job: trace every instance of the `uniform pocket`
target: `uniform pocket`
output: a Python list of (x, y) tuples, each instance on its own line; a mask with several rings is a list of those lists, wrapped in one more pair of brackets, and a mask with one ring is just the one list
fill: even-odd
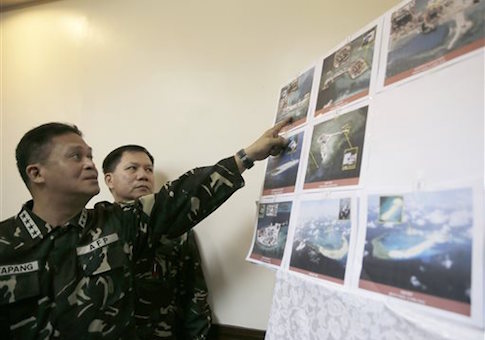
[(113, 304), (125, 297), (131, 281), (131, 274), (129, 262), (127, 256), (118, 241), (104, 245), (86, 253), (78, 254), (78, 264), (83, 274), (84, 278), (78, 285), (75, 298), (77, 304), (85, 304), (94, 303), (97, 307), (102, 309)]
[[(103, 332), (109, 329), (115, 334), (125, 327), (125, 321), (129, 320), (131, 275), (129, 262), (117, 237), (113, 237), (111, 242), (107, 241), (105, 236), (101, 236), (101, 238), (90, 243), (76, 248), (77, 259), (76, 266), (77, 277), (75, 283), (67, 289), (62, 291), (63, 296), (58, 295), (57, 300), (70, 312), (59, 315), (58, 322), (61, 333), (71, 335), (75, 338), (92, 338), (86, 336), (88, 329), (93, 339), (101, 338)], [(119, 337), (113, 335), (113, 339)]]
[(38, 296), (40, 293), (38, 266), (38, 261), (28, 262), (30, 263), (5, 265), (0, 267), (0, 274), (2, 271), (5, 275), (0, 275), (0, 305), (5, 305), (17, 302), (32, 297)]
[(21, 339), (28, 338), (32, 338), (35, 332), (36, 322), (34, 315), (36, 315), (40, 293), (39, 274), (37, 265), (37, 261), (31, 263), (36, 270), (25, 272), (25, 264), (15, 264), (0, 267), (0, 272), (5, 268), (15, 268), (16, 274), (0, 275), (0, 310), (5, 318), (2, 322), (2, 332), (7, 332), (1, 336), (8, 338), (12, 337)]
[(78, 260), (83, 272), (88, 276), (100, 274), (109, 271), (113, 269), (122, 267), (128, 264), (127, 257), (122, 248), (117, 234), (112, 234), (103, 236), (87, 245), (83, 246), (77, 248)]

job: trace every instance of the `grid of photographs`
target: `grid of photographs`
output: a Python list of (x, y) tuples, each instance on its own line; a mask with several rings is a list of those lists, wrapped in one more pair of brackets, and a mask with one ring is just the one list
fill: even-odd
[[(346, 76), (336, 77), (334, 86), (344, 89), (348, 75), (352, 74), (353, 89), (357, 91), (358, 95), (348, 95), (348, 90), (334, 107), (326, 107), (326, 114), (319, 117), (315, 114), (317, 97), (323, 98), (317, 92), (322, 65), (316, 65), (311, 67), (283, 87), (280, 94), (275, 122), (279, 122), (288, 117), (292, 117), (294, 122), (282, 132), (289, 145), (279, 156), (268, 158), (257, 219), (252, 244), (246, 260), (272, 267), (287, 266), (285, 259), (294, 246), (292, 270), (335, 283), (344, 283), (350, 228), (357, 225), (355, 216), (340, 220), (339, 224), (342, 231), (346, 228), (345, 233), (339, 240), (343, 242), (342, 255), (338, 260), (326, 247), (337, 241), (326, 238), (333, 234), (328, 230), (322, 230), (321, 244), (309, 245), (305, 248), (318, 247), (322, 251), (321, 259), (332, 261), (341, 268), (332, 273), (318, 268), (312, 269), (304, 264), (298, 256), (300, 248), (294, 244), (291, 217), (294, 209), (298, 211), (305, 208), (295, 207), (296, 198), (308, 190), (308, 195), (337, 187), (345, 188), (358, 186), (361, 178), (361, 166), (364, 156), (364, 147), (368, 110), (368, 99), (370, 79), (376, 75), (373, 61), (376, 43), (380, 38), (380, 21), (365, 28), (348, 45), (352, 50), (347, 56), (337, 53), (341, 63), (340, 68), (348, 73)], [(268, 221), (275, 220), (264, 213), (268, 205), (281, 204), (274, 201), (293, 204), (284, 214), (286, 223)], [(264, 245), (264, 238), (271, 238), (279, 244)], [(325, 200), (321, 200), (314, 204), (325, 206)], [(298, 235), (305, 234), (305, 229), (300, 229)], [(339, 198), (340, 203), (349, 202)], [(322, 215), (322, 220), (331, 217)], [(357, 71), (357, 65), (362, 65), (361, 69)]]
[(483, 221), (483, 211), (472, 207), (483, 206), (483, 188), (466, 180), (450, 189), (442, 183), (435, 183), (436, 191), (411, 190), (388, 194), (389, 187), (379, 192), (366, 186), (366, 169), (371, 159), (367, 154), (370, 140), (367, 136), (369, 123), (374, 117), (373, 96), (380, 96), (388, 90), (387, 85), (406, 79), (418, 79), (414, 76), (454, 58), (459, 63), (461, 57), (485, 45), (484, 28), (485, 0), (412, 0), (400, 5), (343, 42), (331, 53), (283, 87), (279, 98), (276, 123), (291, 116), (295, 121), (281, 133), (290, 142), (280, 156), (268, 158), (252, 245), (247, 258), (251, 262), (283, 268), (326, 284), (353, 290), (429, 310), (433, 313), (484, 326), (484, 232), (479, 228)]

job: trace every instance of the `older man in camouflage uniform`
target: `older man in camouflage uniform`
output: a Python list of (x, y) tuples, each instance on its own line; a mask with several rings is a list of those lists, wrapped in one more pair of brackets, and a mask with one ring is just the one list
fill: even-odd
[(250, 146), (238, 152), (238, 156), (224, 159), (212, 166), (191, 170), (176, 180), (165, 185), (158, 193), (143, 197), (127, 207), (105, 203), (96, 205), (94, 209), (85, 209), (86, 203), (99, 192), (96, 168), (92, 160), (91, 148), (87, 145), (76, 127), (58, 123), (48, 123), (33, 129), (26, 133), (17, 146), (16, 155), (19, 171), (31, 194), (33, 199), (25, 204), (17, 215), (2, 222), (0, 226), (0, 331), (2, 338), (27, 339), (138, 339), (135, 324), (135, 299), (150, 300), (150, 296), (137, 296), (139, 289), (135, 283), (135, 277), (151, 274), (153, 249), (162, 237), (174, 238), (184, 233), (212, 212), (244, 184), (241, 173), (251, 165), (251, 160), (261, 160), (287, 142), (277, 134), (284, 124), (279, 124), (265, 133)]
[[(159, 339), (191, 339), (198, 340), (207, 339), (212, 320), (210, 307), (207, 300), (208, 291), (201, 265), (201, 259), (193, 230), (189, 230), (181, 236), (174, 239), (163, 237), (155, 247), (155, 259), (151, 276), (138, 278), (140, 280), (153, 281), (157, 290), (149, 301), (135, 301), (139, 306), (136, 311), (135, 317), (138, 334), (144, 338)], [(153, 193), (154, 189), (153, 157), (145, 148), (138, 145), (123, 145), (110, 152), (103, 161), (103, 171), (106, 183), (116, 202), (123, 205), (129, 205), (142, 196)], [(147, 293), (153, 293), (150, 289)], [(139, 286), (143, 287), (141, 282)]]

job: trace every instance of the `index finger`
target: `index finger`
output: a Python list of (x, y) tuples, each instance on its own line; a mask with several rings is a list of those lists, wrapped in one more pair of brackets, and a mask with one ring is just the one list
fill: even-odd
[(281, 129), (287, 125), (291, 124), (293, 121), (293, 117), (288, 117), (274, 125), (269, 131), (274, 135), (278, 133)]

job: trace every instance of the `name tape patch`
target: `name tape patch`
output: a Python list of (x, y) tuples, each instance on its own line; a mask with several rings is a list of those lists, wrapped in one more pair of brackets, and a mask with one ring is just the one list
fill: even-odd
[(109, 244), (115, 242), (119, 239), (117, 233), (114, 233), (109, 235), (103, 236), (85, 246), (79, 247), (76, 248), (77, 255), (83, 255), (89, 253), (93, 251)]
[(0, 276), (25, 273), (34, 272), (39, 270), (38, 261), (34, 261), (30, 262), (21, 264), (14, 264), (2, 266), (0, 266)]

